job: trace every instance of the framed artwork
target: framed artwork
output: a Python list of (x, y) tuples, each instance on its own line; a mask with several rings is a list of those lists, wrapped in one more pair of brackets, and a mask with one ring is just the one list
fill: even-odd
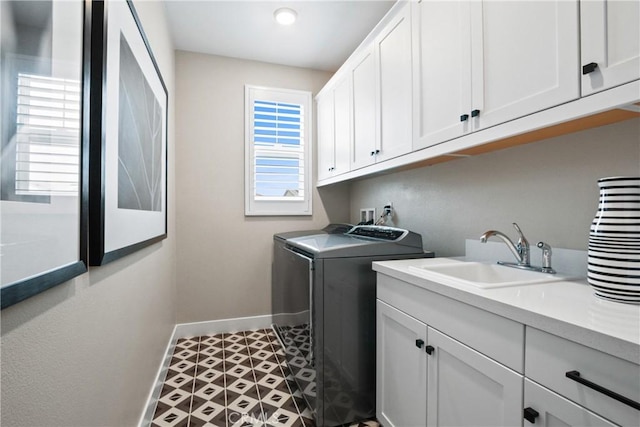
[(89, 265), (103, 265), (166, 238), (167, 232), (167, 114), (168, 96), (166, 87), (132, 1), (93, 2), (92, 42), (91, 103), (92, 121), (89, 162)]
[(2, 310), (87, 271), (87, 162), (89, 121), (91, 1), (62, 1), (0, 1), (0, 149), (0, 300)]

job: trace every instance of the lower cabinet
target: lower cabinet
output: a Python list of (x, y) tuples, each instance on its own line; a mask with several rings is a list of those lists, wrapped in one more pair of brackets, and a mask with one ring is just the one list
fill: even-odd
[[(557, 408), (567, 406), (561, 403), (567, 399), (576, 404), (582, 411), (567, 412), (566, 425), (579, 426), (602, 425), (611, 425), (598, 420), (605, 419), (620, 426), (640, 426), (640, 366), (636, 363), (618, 358), (599, 349), (588, 347), (531, 327), (527, 327), (525, 351), (525, 375), (533, 384), (540, 385), (558, 400), (558, 406), (538, 406), (531, 402), (526, 404), (539, 413), (552, 412), (552, 418), (562, 413)], [(525, 395), (528, 399), (527, 391), (536, 389), (530, 385), (525, 390)], [(599, 417), (589, 417), (588, 414), (597, 414)], [(570, 418), (568, 414), (581, 414)]]
[(422, 426), (426, 424), (427, 378), (427, 355), (424, 349), (427, 338), (427, 325), (383, 302), (378, 299), (377, 304), (377, 345), (376, 358), (377, 362), (376, 407), (378, 421), (385, 427), (398, 426)]
[(610, 354), (600, 345), (590, 347), (422, 288), (378, 272), (377, 281), (377, 345), (376, 415), (384, 427), (465, 426), (640, 426), (640, 366), (636, 360), (630, 361)]
[(581, 426), (585, 427), (606, 426), (616, 426), (616, 425), (544, 387), (543, 387), (528, 379), (525, 379), (524, 403), (525, 407), (524, 412), (524, 416), (527, 421), (524, 422), (525, 427), (529, 425), (544, 426)]
[(523, 376), (462, 343), (378, 299), (377, 304), (377, 418), (385, 426), (477, 426), (513, 426), (522, 424), (522, 391)]
[(433, 349), (428, 361), (427, 414), (427, 426), (517, 426), (522, 424), (522, 388), (523, 376), (448, 336), (429, 327), (428, 332), (428, 343)]

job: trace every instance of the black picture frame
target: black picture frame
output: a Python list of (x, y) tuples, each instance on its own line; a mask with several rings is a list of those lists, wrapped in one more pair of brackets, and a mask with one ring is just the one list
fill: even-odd
[[(68, 281), (86, 272), (88, 264), (88, 244), (87, 231), (88, 209), (87, 191), (88, 179), (88, 166), (87, 159), (89, 139), (89, 113), (91, 85), (90, 78), (91, 61), (90, 48), (92, 5), (90, 0), (76, 0), (81, 10), (77, 11), (79, 16), (78, 23), (80, 35), (81, 51), (79, 76), (80, 82), (79, 97), (80, 101), (79, 118), (80, 123), (78, 157), (78, 193), (77, 222), (79, 243), (77, 242), (78, 253), (76, 260), (68, 260), (55, 266), (50, 266), (41, 271), (33, 272), (11, 282), (2, 285), (0, 289), (0, 307), (4, 309), (44, 291)], [(2, 197), (13, 202), (50, 203), (52, 196), (29, 196), (17, 197)], [(58, 60), (53, 55), (53, 48), (51, 62)], [(48, 214), (40, 215), (42, 222)], [(24, 257), (25, 263), (29, 263), (29, 257)], [(42, 255), (36, 255), (30, 259), (37, 258)], [(15, 187), (15, 180), (10, 184)], [(54, 246), (50, 251), (56, 251)], [(70, 48), (66, 45), (65, 50)]]
[(90, 102), (92, 123), (89, 154), (89, 266), (103, 265), (167, 238), (167, 168), (168, 92), (152, 50), (132, 1), (125, 2), (94, 1), (92, 15), (91, 84), (93, 89)]

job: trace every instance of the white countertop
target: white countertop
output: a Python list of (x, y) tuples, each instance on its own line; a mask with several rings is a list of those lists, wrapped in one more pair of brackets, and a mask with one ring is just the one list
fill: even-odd
[(472, 286), (428, 279), (411, 270), (409, 266), (423, 267), (430, 265), (442, 264), (446, 258), (430, 258), (373, 262), (373, 269), (378, 272), (488, 311), (524, 324), (559, 336), (635, 363), (640, 364), (640, 305), (624, 304), (597, 298), (585, 279), (572, 281), (564, 281), (489, 289), (480, 289)]

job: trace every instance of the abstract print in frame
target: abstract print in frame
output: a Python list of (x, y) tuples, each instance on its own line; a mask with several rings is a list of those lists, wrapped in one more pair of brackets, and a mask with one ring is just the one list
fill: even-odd
[(90, 216), (89, 265), (103, 265), (166, 238), (167, 232), (167, 90), (132, 1), (115, 1), (94, 2), (93, 33), (92, 83), (103, 89), (92, 93), (92, 127), (90, 158), (89, 207)]

